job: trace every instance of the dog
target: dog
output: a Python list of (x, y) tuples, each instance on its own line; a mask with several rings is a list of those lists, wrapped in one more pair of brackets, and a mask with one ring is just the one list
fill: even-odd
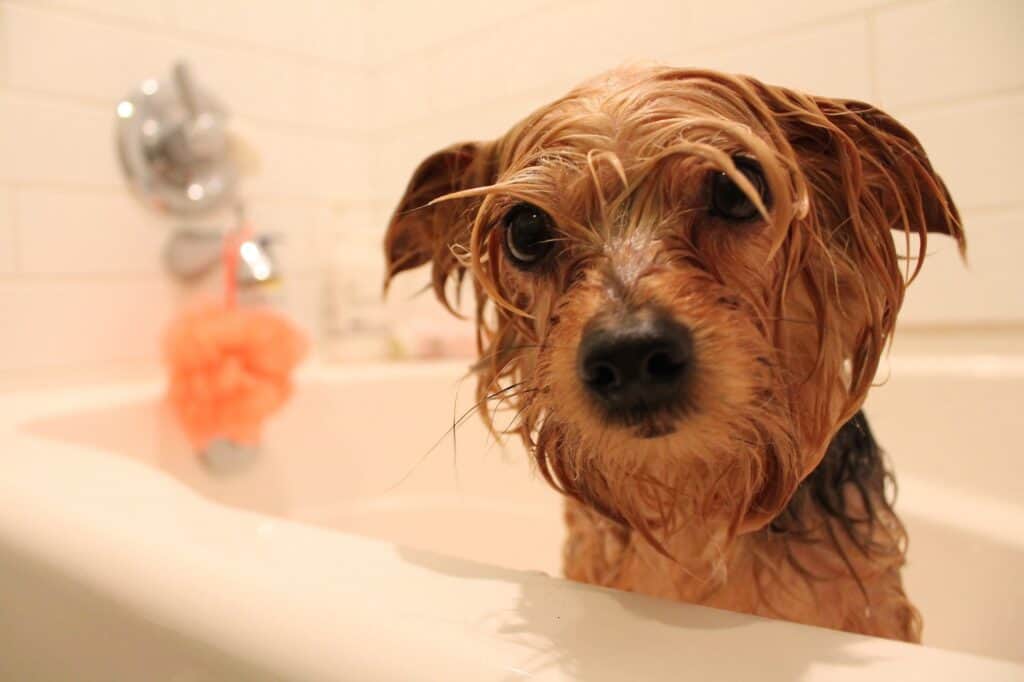
[(930, 234), (953, 237), (964, 256), (966, 243), (957, 208), (915, 136), (885, 112), (859, 101), (818, 97), (713, 70), (625, 66), (597, 77), (530, 115), (497, 140), (456, 144), (430, 155), (415, 171), (385, 233), (386, 284), (400, 272), (430, 263), (432, 288), (452, 313), (467, 275), (475, 297), (480, 405), (499, 400), (516, 412), (515, 426), (546, 480), (566, 497), (564, 571), (570, 579), (661, 597), (864, 634), (919, 643), (923, 621), (901, 586), (907, 534), (892, 507), (891, 477), (861, 409), (891, 335), (906, 291), (923, 263)]

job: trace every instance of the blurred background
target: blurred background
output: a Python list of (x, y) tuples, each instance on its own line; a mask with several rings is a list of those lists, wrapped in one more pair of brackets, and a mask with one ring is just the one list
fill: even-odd
[(938, 238), (928, 244), (934, 256), (909, 294), (900, 329), (905, 336), (1017, 339), (1024, 324), (1024, 291), (1017, 261), (1024, 248), (1024, 135), (1024, 4), (1018, 0), (688, 0), (470, 2), (173, 0), (3, 0), (0, 8), (0, 383), (51, 371), (105, 372), (149, 366), (158, 359), (160, 334), (177, 310), (216, 289), (217, 276), (187, 286), (166, 275), (160, 253), (176, 227), (230, 229), (230, 210), (183, 218), (154, 211), (128, 190), (115, 150), (117, 103), (147, 78), (165, 78), (176, 59), (189, 62), (196, 80), (230, 110), (229, 128), (246, 157), (239, 191), (254, 229), (273, 236), (281, 280), (263, 296), (306, 329), (320, 358), (349, 361), (464, 351), (468, 325), (448, 320), (429, 294), (415, 296), (428, 280), (426, 270), (404, 276), (386, 304), (381, 301), (382, 258), (380, 243), (390, 212), (417, 162), (437, 148), (459, 140), (493, 137), (579, 80), (624, 61), (647, 60), (736, 71), (817, 94), (857, 98), (881, 105), (919, 135), (965, 216), (971, 268), (961, 266), (950, 243)]

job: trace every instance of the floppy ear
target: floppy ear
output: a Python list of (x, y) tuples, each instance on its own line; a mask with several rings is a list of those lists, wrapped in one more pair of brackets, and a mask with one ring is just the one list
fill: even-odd
[[(805, 357), (807, 375), (800, 385), (800, 409), (814, 448), (803, 451), (795, 464), (768, 469), (749, 512), (738, 528), (745, 533), (768, 523), (792, 495), (794, 476), (801, 481), (819, 465), (828, 442), (859, 409), (872, 384), (887, 341), (891, 338), (909, 279), (916, 275), (925, 257), (929, 235), (948, 235), (964, 254), (966, 243), (957, 208), (917, 138), (891, 116), (863, 102), (809, 96), (773, 86), (755, 86), (778, 128), (771, 130), (791, 146), (799, 173), (797, 200), (809, 202), (785, 243), (786, 275), (796, 285), (778, 287), (779, 309), (791, 300), (815, 321), (817, 332), (781, 325), (780, 343), (792, 344), (790, 357)], [(910, 273), (905, 272), (897, 244), (902, 234), (917, 236), (918, 248)], [(842, 391), (830, 390), (840, 384)]]
[(855, 212), (867, 212), (866, 218), (881, 220), (894, 230), (916, 233), (926, 240), (926, 234), (943, 234), (955, 238), (962, 256), (966, 249), (966, 241), (958, 211), (944, 183), (933, 168), (923, 147), (914, 134), (888, 114), (868, 104), (858, 101), (817, 98), (816, 102), (828, 119), (842, 134), (830, 137), (835, 152), (843, 167), (842, 189), (859, 195), (859, 206), (849, 207)]
[(921, 144), (914, 134), (893, 118), (884, 112), (861, 102), (846, 101), (845, 108), (859, 116), (866, 126), (869, 139), (868, 146), (876, 149), (875, 156), (883, 166), (891, 170), (911, 209), (916, 208), (919, 201), (925, 232), (946, 234), (956, 239), (961, 252), (965, 252), (966, 244), (959, 213), (945, 184), (934, 170)]
[(476, 199), (469, 198), (444, 201), (431, 205), (434, 200), (454, 192), (493, 183), (495, 175), (491, 144), (470, 142), (453, 145), (434, 153), (421, 162), (413, 174), (402, 198), (392, 216), (384, 241), (386, 264), (385, 289), (392, 278), (400, 272), (433, 262), (432, 283), (442, 302), (445, 282), (453, 272), (460, 274), (464, 269), (451, 250), (457, 244), (468, 245), (469, 231)]
[[(847, 275), (841, 292), (827, 279), (836, 273), (831, 267), (801, 268), (799, 272), (818, 319), (821, 354), (825, 351), (826, 329), (843, 328), (845, 358), (850, 361), (850, 399), (841, 420), (852, 417), (873, 379), (884, 345), (894, 329), (896, 316), (902, 304), (907, 284), (916, 276), (925, 259), (928, 235), (941, 234), (954, 238), (963, 256), (967, 246), (957, 209), (917, 138), (891, 116), (863, 102), (808, 96), (767, 85), (761, 94), (796, 154), (801, 174), (810, 193), (810, 210), (803, 229), (794, 233), (794, 242), (804, 249), (826, 246), (827, 262), (838, 265)], [(895, 238), (900, 233), (918, 236), (917, 254), (906, 254), (914, 268), (904, 274)]]

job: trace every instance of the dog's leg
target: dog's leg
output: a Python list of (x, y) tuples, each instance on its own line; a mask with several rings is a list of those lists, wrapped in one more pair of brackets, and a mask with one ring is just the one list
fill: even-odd
[(624, 587), (620, 584), (621, 571), (629, 545), (631, 531), (607, 519), (572, 498), (565, 498), (565, 518), (568, 532), (563, 552), (563, 567), (566, 578), (577, 581), (605, 586)]
[(903, 588), (901, 575), (899, 569), (895, 567), (878, 577), (868, 588), (870, 601), (874, 606), (865, 613), (865, 622), (862, 627), (847, 628), (857, 632), (915, 643), (921, 643), (922, 620), (919, 612), (910, 601)]

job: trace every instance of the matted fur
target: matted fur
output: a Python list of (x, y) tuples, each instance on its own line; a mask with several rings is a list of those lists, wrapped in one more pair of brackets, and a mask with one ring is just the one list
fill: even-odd
[[(453, 312), (463, 276), (470, 272), (475, 293), (480, 404), (499, 396), (516, 414), (515, 428), (530, 448), (545, 478), (568, 497), (566, 574), (573, 578), (652, 594), (917, 642), (921, 623), (899, 584), (906, 536), (886, 497), (881, 468), (864, 469), (865, 480), (828, 476), (832, 509), (800, 484), (817, 469), (838, 431), (857, 416), (894, 325), (907, 286), (924, 262), (928, 232), (945, 233), (965, 245), (957, 211), (915, 137), (888, 115), (864, 103), (805, 95), (748, 78), (703, 70), (648, 67), (620, 69), (594, 79), (531, 115), (494, 142), (461, 143), (432, 155), (418, 167), (385, 236), (389, 279), (403, 270), (432, 262), (434, 290)], [(697, 370), (681, 414), (625, 427), (608, 425), (590, 403), (576, 374), (576, 351), (584, 327), (591, 318), (643, 306), (663, 308), (693, 333)], [(526, 272), (510, 264), (503, 249), (503, 213), (522, 200), (544, 209), (557, 225), (556, 247), (541, 268)], [(725, 171), (758, 206), (762, 220), (737, 226), (707, 212), (710, 173)], [(767, 206), (732, 160), (738, 153), (758, 160), (767, 181)], [(892, 234), (917, 237), (917, 254), (901, 264)]]

